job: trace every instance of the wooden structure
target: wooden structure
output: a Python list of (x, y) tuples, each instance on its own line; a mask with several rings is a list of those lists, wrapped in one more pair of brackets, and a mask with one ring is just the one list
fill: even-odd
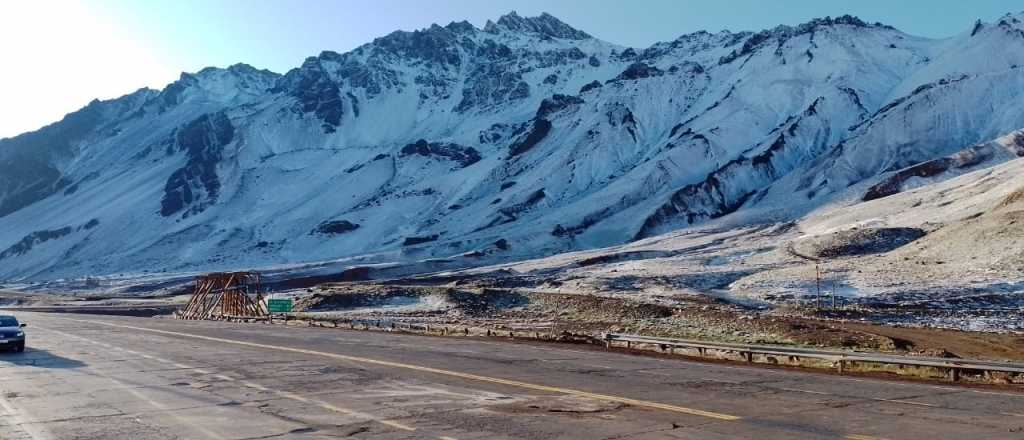
[(194, 293), (188, 304), (175, 315), (180, 319), (193, 320), (247, 317), (257, 318), (267, 316), (267, 309), (264, 301), (260, 274), (256, 272), (231, 272), (227, 273), (213, 273), (197, 277), (195, 281)]

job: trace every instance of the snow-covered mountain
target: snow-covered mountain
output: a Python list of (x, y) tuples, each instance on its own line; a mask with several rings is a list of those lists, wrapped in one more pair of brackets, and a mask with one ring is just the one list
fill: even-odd
[[(939, 41), (911, 36), (885, 25), (843, 16), (756, 32), (696, 32), (640, 50), (603, 42), (550, 16), (524, 17), (511, 13), (479, 29), (466, 22), (390, 34), (347, 53), (324, 52), (283, 75), (240, 65), (185, 74), (161, 91), (144, 89), (111, 101), (97, 101), (43, 129), (0, 141), (0, 279), (56, 279), (108, 274), (264, 267), (358, 256), (379, 261), (434, 259), (455, 266), (479, 265), (627, 242), (726, 216), (755, 221), (795, 218), (864, 187), (863, 199), (882, 195), (867, 189), (897, 179), (886, 191), (900, 191), (907, 168), (952, 155), (963, 148), (1024, 127), (1024, 112), (1018, 108), (1024, 85), (1024, 14), (1005, 16), (996, 23), (977, 23), (962, 34)], [(992, 164), (1021, 153), (1005, 148), (984, 158)], [(947, 166), (927, 177), (949, 177), (970, 166)]]

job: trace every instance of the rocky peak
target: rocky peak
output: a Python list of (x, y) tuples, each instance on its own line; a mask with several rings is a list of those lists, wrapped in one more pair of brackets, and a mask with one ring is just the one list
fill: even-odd
[(453, 23), (444, 27), (434, 24), (427, 28), (410, 32), (404, 31), (397, 31), (375, 40), (372, 44), (374, 51), (393, 54), (400, 57), (438, 63), (445, 65), (459, 65), (461, 61), (458, 45), (464, 33), (471, 32), (475, 29), (470, 24), (468, 29), (461, 24)]
[[(1016, 35), (1024, 36), (1024, 12), (1014, 14), (1007, 14), (1001, 17), (996, 24), (996, 27), (1008, 33)], [(976, 34), (979, 26), (976, 25), (975, 32)]]
[(258, 69), (250, 65), (243, 63), (237, 63), (226, 68), (210, 67), (205, 68), (193, 74), (186, 73), (182, 73), (180, 80), (191, 83), (197, 83), (207, 81), (235, 80), (243, 83), (248, 82), (273, 82), (282, 75), (265, 69)]
[(477, 30), (472, 24), (464, 20), (459, 22), (452, 22), (445, 26), (445, 29), (457, 33), (471, 33)]
[(195, 73), (182, 72), (177, 81), (171, 83), (160, 92), (159, 101), (159, 107), (161, 111), (165, 110), (182, 102), (190, 93), (197, 93), (208, 96), (225, 94), (232, 95), (235, 90), (256, 94), (271, 88), (282, 75), (265, 69), (258, 69), (246, 64), (238, 63), (227, 68), (207, 67)]
[(544, 13), (536, 17), (522, 17), (513, 11), (497, 19), (497, 23), (488, 20), (484, 28), (485, 32), (495, 34), (505, 31), (516, 33), (527, 33), (538, 34), (545, 37), (575, 40), (590, 39), (590, 35), (574, 28), (548, 13)]
[(879, 23), (869, 24), (855, 16), (844, 15), (834, 18), (830, 17), (816, 18), (804, 23), (795, 26), (781, 25), (771, 29), (761, 31), (750, 35), (739, 50), (735, 50), (729, 55), (722, 57), (719, 64), (727, 64), (744, 55), (750, 54), (765, 45), (771, 43), (775, 43), (779, 45), (792, 38), (806, 34), (813, 34), (823, 29), (841, 26), (864, 29), (880, 29), (893, 30), (893, 27)]

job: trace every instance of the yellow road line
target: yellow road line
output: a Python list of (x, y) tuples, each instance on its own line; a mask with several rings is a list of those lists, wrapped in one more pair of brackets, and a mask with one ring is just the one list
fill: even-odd
[(132, 326), (101, 321), (87, 321), (68, 319), (74, 321), (84, 322), (141, 331), (231, 344), (251, 347), (298, 353), (382, 366), (430, 373), (481, 382), (492, 383), (532, 390), (570, 395), (604, 401), (619, 403), (638, 407), (661, 410), (710, 418), (728, 421), (735, 421), (741, 418), (738, 416), (661, 403), (603, 394), (594, 393), (566, 388), (542, 385), (518, 381), (403, 363), (296, 348), (199, 335), (187, 333)]
[[(225, 440), (225, 437), (202, 426), (190, 423), (184, 418), (176, 414), (176, 410), (164, 404), (149, 397), (141, 391), (146, 387), (132, 386), (107, 373), (95, 368), (90, 368), (92, 374), (106, 379), (114, 383), (127, 392), (131, 394), (136, 398), (147, 403), (151, 406), (157, 409), (159, 413), (163, 414), (175, 420), (182, 426), (196, 431), (211, 439), (218, 440)], [(47, 329), (50, 331), (68, 338), (72, 338), (102, 346), (103, 344), (80, 336), (68, 334), (57, 330)]]

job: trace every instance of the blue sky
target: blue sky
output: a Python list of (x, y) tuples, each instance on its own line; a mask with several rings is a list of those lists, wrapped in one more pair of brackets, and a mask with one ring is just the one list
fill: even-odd
[(325, 49), (343, 52), (397, 29), (412, 30), (438, 23), (466, 20), (478, 26), (511, 10), (530, 16), (546, 11), (597, 37), (626, 46), (642, 47), (698, 30), (758, 30), (780, 24), (796, 24), (815, 17), (854, 14), (867, 21), (888, 23), (910, 34), (940, 38), (968, 30), (975, 19), (991, 21), (1006, 13), (1024, 11), (1024, 2), (1004, 0), (832, 0), (651, 0), (630, 2), (618, 0), (521, 0), (500, 2), (475, 0), (381, 0), (371, 1), (311, 0), (55, 0), (5, 2), (0, 19), (0, 31), (5, 66), (0, 81), (0, 137), (15, 135), (49, 123), (97, 98), (114, 98), (144, 86), (159, 88), (176, 79), (181, 72), (242, 62), (282, 73)]

